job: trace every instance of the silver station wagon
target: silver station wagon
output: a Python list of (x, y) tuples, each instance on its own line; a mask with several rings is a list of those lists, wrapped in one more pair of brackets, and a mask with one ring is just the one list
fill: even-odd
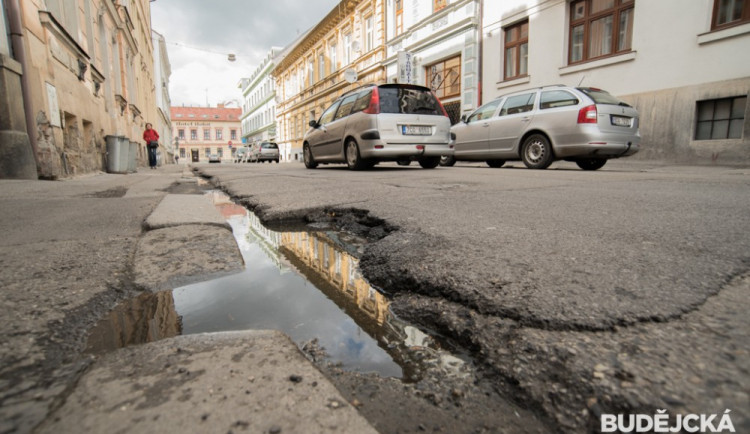
[(501, 167), (508, 160), (522, 160), (526, 167), (533, 169), (545, 169), (555, 160), (573, 161), (583, 170), (597, 170), (604, 166), (608, 159), (634, 155), (640, 148), (639, 118), (636, 109), (601, 89), (563, 86), (549, 86), (502, 96), (480, 107), (450, 129), (455, 135), (455, 148), (453, 156), (445, 156), (440, 164), (452, 165), (457, 161), (486, 161), (490, 167)]
[(346, 163), (351, 170), (368, 169), (381, 161), (417, 162), (424, 168), (432, 169), (438, 166), (441, 156), (453, 154), (450, 130), (450, 120), (443, 106), (430, 89), (422, 86), (403, 84), (367, 85), (343, 95), (324, 111), (318, 121), (310, 121), (311, 129), (305, 134), (303, 142), (304, 165), (311, 170), (320, 164), (335, 163)]

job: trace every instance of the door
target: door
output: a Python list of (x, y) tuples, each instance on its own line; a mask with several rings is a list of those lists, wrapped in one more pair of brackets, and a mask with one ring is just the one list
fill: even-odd
[(333, 121), (327, 124), (326, 126), (329, 139), (326, 144), (322, 147), (323, 155), (340, 160), (345, 159), (343, 138), (348, 117), (356, 100), (358, 95), (354, 94), (343, 99), (336, 112)]
[(489, 146), (490, 152), (497, 158), (509, 158), (518, 156), (517, 148), (518, 142), (533, 118), (533, 109), (536, 96), (536, 92), (531, 92), (507, 97), (497, 115), (489, 121)]
[(192, 162), (196, 163), (199, 162), (199, 151), (196, 149), (192, 149), (191, 152), (191, 156)]
[(327, 156), (325, 153), (331, 142), (336, 140), (329, 133), (328, 129), (340, 104), (340, 99), (324, 111), (317, 123), (317, 125), (313, 131), (311, 131), (307, 138), (314, 159), (319, 160), (325, 159)]
[(456, 133), (455, 154), (456, 158), (463, 158), (472, 159), (472, 157), (481, 159), (486, 157), (488, 151), (489, 127), (489, 121), (494, 115), (503, 99), (497, 99), (486, 104), (480, 107), (467, 118), (465, 122), (460, 123), (452, 130)]

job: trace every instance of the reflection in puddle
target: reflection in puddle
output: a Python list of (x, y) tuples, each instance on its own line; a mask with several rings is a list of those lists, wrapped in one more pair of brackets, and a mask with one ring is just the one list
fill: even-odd
[[(457, 373), (463, 366), (463, 361), (439, 349), (439, 345), (428, 335), (396, 318), (389, 309), (389, 300), (367, 283), (360, 273), (355, 255), (362, 246), (362, 239), (335, 232), (276, 232), (264, 227), (254, 214), (233, 203), (224, 194), (212, 192), (214, 203), (232, 227), (246, 266), (243, 272), (157, 294), (146, 294), (119, 307), (91, 337), (89, 344), (92, 351), (150, 341), (174, 335), (249, 329), (271, 329), (285, 331), (300, 347), (315, 339), (331, 361), (340, 364), (344, 369), (412, 380), (418, 379), (420, 367), (427, 362), (449, 373)], [(120, 331), (130, 327), (140, 327), (139, 331)], [(148, 318), (136, 319), (139, 310)], [(144, 309), (148, 299), (156, 305)]]

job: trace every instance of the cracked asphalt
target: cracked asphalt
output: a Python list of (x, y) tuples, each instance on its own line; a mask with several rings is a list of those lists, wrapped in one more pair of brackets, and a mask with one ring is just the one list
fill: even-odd
[(340, 166), (323, 166), (311, 171), (298, 164), (251, 164), (199, 166), (197, 172), (255, 211), (265, 222), (302, 221), (323, 210), (364, 210), (396, 229), (368, 246), (361, 261), (362, 272), (369, 281), (394, 297), (393, 309), (402, 316), (443, 333), (473, 353), (498, 385), (517, 394), (519, 401), (541, 409), (564, 432), (596, 431), (601, 413), (654, 413), (660, 408), (672, 413), (719, 414), (729, 408), (737, 431), (749, 430), (750, 348), (747, 293), (750, 288), (750, 170), (746, 167), (682, 166), (625, 160), (613, 161), (597, 172), (582, 171), (570, 163), (561, 162), (544, 171), (527, 170), (518, 164), (496, 170), (479, 163), (432, 170), (386, 164), (365, 172), (351, 172)]

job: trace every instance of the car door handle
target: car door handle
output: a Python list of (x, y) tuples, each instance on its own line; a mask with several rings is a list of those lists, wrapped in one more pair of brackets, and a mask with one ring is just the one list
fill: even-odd
[(482, 127), (489, 127), (489, 124), (487, 123), (483, 123)]
[(529, 117), (523, 117), (521, 120), (524, 122), (528, 122), (532, 119)]

